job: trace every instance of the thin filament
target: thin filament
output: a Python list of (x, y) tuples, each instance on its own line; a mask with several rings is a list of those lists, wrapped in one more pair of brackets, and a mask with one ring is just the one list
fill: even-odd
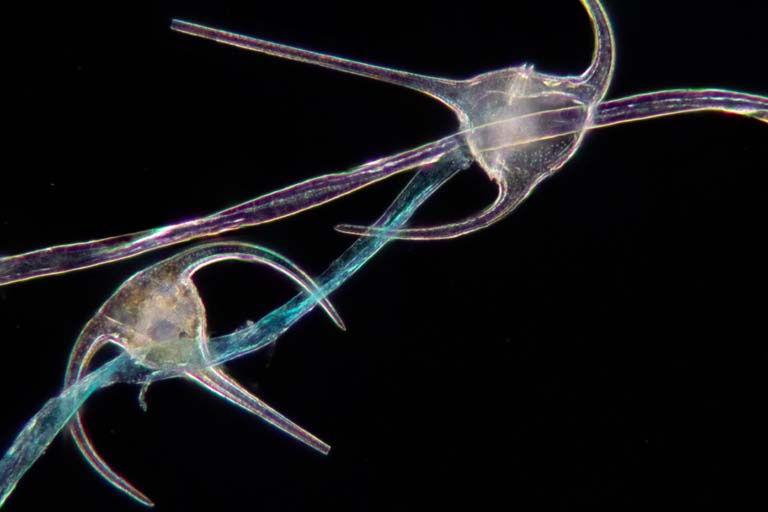
[(404, 152), (367, 163), (351, 171), (317, 177), (265, 195), (208, 216), (151, 230), (91, 241), (50, 247), (0, 259), (0, 286), (39, 277), (78, 270), (132, 257), (150, 251), (198, 238), (216, 235), (225, 232), (274, 221), (326, 203), (396, 174), (433, 162), (463, 144), (462, 136), (455, 134), (433, 142)]
[(610, 101), (598, 105), (593, 128), (598, 128), (658, 117), (701, 111), (717, 111), (750, 117), (768, 123), (768, 98), (761, 96), (720, 89), (678, 89), (640, 94)]

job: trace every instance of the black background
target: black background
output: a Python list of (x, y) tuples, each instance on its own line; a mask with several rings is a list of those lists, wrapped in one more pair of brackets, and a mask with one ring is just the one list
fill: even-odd
[[(576, 156), (510, 217), (478, 234), (447, 242), (391, 244), (332, 297), (350, 329), (342, 334), (315, 312), (284, 336), (272, 354), (253, 355), (230, 365), (231, 373), (269, 403), (334, 446), (329, 457), (319, 456), (196, 386), (180, 381), (158, 383), (149, 391), (149, 413), (138, 409), (133, 386), (116, 386), (93, 397), (85, 406), (87, 424), (100, 454), (156, 502), (159, 510), (422, 510), (499, 507), (523, 510), (643, 510), (663, 504), (684, 509), (732, 508), (741, 501), (764, 509), (767, 366), (764, 281), (767, 125), (732, 116), (700, 114), (621, 126), (591, 133)], [(441, 2), (323, 3), (209, 1), (72, 3), (53, 9), (31, 3), (4, 13), (4, 151), (0, 203), (0, 249), (4, 254), (139, 230), (202, 215), (320, 173), (339, 170), (438, 138), (455, 130), (456, 120), (443, 106), (407, 90), (221, 46), (168, 31), (169, 19), (177, 17), (391, 67), (457, 78), (525, 61), (544, 71), (576, 75), (588, 64), (592, 41), (587, 18), (576, 0), (445, 5)], [(618, 65), (610, 97), (681, 86), (716, 86), (767, 94), (765, 2), (736, 0), (707, 9), (697, 0), (622, 2), (605, 2), (617, 35)], [(60, 387), (69, 350), (83, 324), (125, 278), (176, 248), (100, 268), (0, 288), (3, 402), (0, 441), (7, 447), (23, 423)], [(331, 228), (337, 222), (374, 220), (406, 180), (402, 177), (313, 211), (231, 236), (277, 249), (316, 275), (352, 241)], [(71, 440), (61, 435), (23, 479), (5, 509), (140, 510), (139, 506), (103, 482), (78, 455)], [(264, 313), (293, 294), (291, 286), (266, 270), (232, 263), (199, 273), (213, 334), (226, 332)], [(494, 192), (482, 172), (474, 168), (458, 177), (418, 215), (420, 223), (458, 218), (484, 206)]]

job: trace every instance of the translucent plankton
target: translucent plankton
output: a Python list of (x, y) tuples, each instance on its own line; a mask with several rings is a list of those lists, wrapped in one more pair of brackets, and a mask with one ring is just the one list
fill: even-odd
[[(121, 347), (139, 364), (148, 368), (179, 373), (229, 401), (258, 416), (322, 453), (327, 454), (330, 447), (283, 416), (231, 379), (220, 366), (209, 366), (210, 355), (205, 309), (192, 278), (197, 271), (204, 267), (220, 261), (235, 260), (268, 265), (287, 276), (310, 294), (316, 294), (318, 302), (340, 328), (345, 326), (331, 304), (319, 295), (321, 291), (308, 275), (287, 259), (269, 250), (243, 243), (219, 243), (192, 248), (136, 274), (125, 282), (86, 325), (74, 346), (67, 369), (65, 387), (72, 386), (83, 377), (94, 355), (109, 342)], [(80, 451), (95, 470), (111, 483), (145, 505), (153, 505), (148, 498), (111, 469), (96, 452), (88, 438), (78, 411), (69, 428)], [(140, 396), (142, 407), (147, 408), (142, 397), (150, 381), (146, 382)]]
[[(94, 469), (110, 483), (144, 505), (152, 505), (152, 501), (113, 470), (98, 454), (85, 433), (79, 413), (80, 406), (97, 390), (119, 382), (141, 384), (140, 403), (144, 406), (143, 397), (148, 385), (161, 379), (185, 377), (250, 412), (323, 454), (328, 453), (328, 445), (286, 418), (237, 384), (220, 369), (220, 364), (268, 346), (318, 304), (343, 328), (343, 323), (325, 296), (340, 286), (391, 239), (384, 237), (365, 237), (355, 242), (315, 281), (284, 257), (261, 247), (234, 242), (210, 244), (192, 248), (136, 274), (125, 282), (86, 325), (76, 343), (68, 364), (65, 389), (59, 395), (47, 401), (36, 415), (30, 419), (0, 461), (0, 506), (9, 497), (18, 482), (56, 436), (69, 422), (77, 446)], [(303, 289), (303, 293), (243, 329), (210, 340), (205, 330), (205, 309), (191, 278), (197, 270), (214, 262), (233, 259), (265, 264), (287, 275)], [(393, 230), (401, 227), (424, 201), (447, 180), (471, 162), (460, 151), (444, 156), (432, 169), (418, 173), (376, 224)], [(96, 369), (88, 371), (94, 355), (108, 343), (122, 347), (123, 353)]]
[[(216, 262), (234, 260), (267, 265), (287, 276), (319, 304), (339, 327), (345, 329), (341, 318), (311, 278), (291, 261), (272, 251), (254, 245), (236, 242), (220, 242), (191, 248), (133, 275), (110, 297), (83, 329), (72, 350), (65, 377), (65, 390), (78, 386), (86, 375), (93, 357), (106, 345), (113, 344), (124, 350), (136, 367), (132, 369), (126, 366), (116, 380), (143, 382), (139, 397), (141, 405), (145, 408), (144, 395), (149, 384), (162, 376), (183, 376), (236, 405), (256, 415), (323, 454), (327, 454), (331, 447), (286, 418), (230, 378), (220, 366), (216, 366), (209, 347), (205, 308), (192, 278), (197, 271)], [(116, 473), (97, 453), (82, 424), (80, 411), (65, 404), (38, 418), (46, 423), (62, 425), (73, 415), (69, 428), (79, 449), (91, 466), (109, 482), (144, 505), (153, 505), (152, 501)], [(24, 471), (13, 456), (16, 443), (0, 463), (2, 501), (6, 498)], [(31, 448), (46, 446), (51, 438), (33, 435)], [(28, 427), (35, 428), (37, 421), (33, 420)]]
[[(373, 227), (337, 225), (339, 231), (362, 236), (316, 282), (291, 262), (273, 252), (250, 244), (218, 243), (190, 249), (134, 275), (122, 285), (85, 327), (70, 357), (64, 390), (29, 421), (0, 463), (0, 504), (9, 496), (19, 479), (68, 420), (77, 445), (90, 463), (108, 481), (144, 505), (152, 501), (116, 473), (99, 457), (84, 431), (77, 409), (93, 391), (115, 382), (133, 382), (145, 385), (163, 378), (186, 377), (258, 416), (322, 453), (330, 447), (266, 405), (227, 376), (217, 365), (273, 343), (286, 329), (319, 303), (339, 326), (344, 325), (326, 298), (389, 240), (397, 238), (421, 240), (453, 238), (487, 227), (509, 214), (540, 182), (563, 166), (579, 148), (588, 130), (662, 116), (707, 110), (735, 113), (768, 123), (768, 101), (766, 97), (718, 89), (682, 89), (653, 92), (605, 101), (614, 66), (614, 39), (603, 5), (598, 0), (582, 0), (595, 33), (595, 52), (589, 68), (577, 77), (542, 74), (527, 65), (491, 71), (463, 81), (430, 77), (329, 56), (175, 19), (170, 26), (176, 31), (267, 54), (321, 66), (407, 87), (431, 96), (452, 109), (459, 119), (459, 130), (452, 135), (417, 148), (366, 163), (350, 171), (316, 177), (204, 217), (133, 234), (43, 249), (0, 259), (0, 285), (107, 263), (165, 246), (272, 221), (307, 210), (404, 171), (422, 169), (386, 213)], [(190, 277), (201, 267), (225, 259), (237, 259), (270, 265), (296, 282), (305, 292), (248, 328), (209, 341), (205, 327), (205, 308)], [(410, 215), (451, 176), (477, 162), (497, 188), (496, 201), (470, 218), (438, 226), (406, 227)], [(118, 345), (124, 353), (96, 370), (88, 369), (94, 354), (106, 344)]]

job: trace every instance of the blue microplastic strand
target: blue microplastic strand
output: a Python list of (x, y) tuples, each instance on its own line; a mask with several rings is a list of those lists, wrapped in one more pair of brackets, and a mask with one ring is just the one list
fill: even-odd
[[(275, 341), (292, 325), (316, 306), (318, 302), (317, 297), (301, 294), (269, 313), (259, 321), (244, 329), (211, 339), (209, 347), (212, 358), (211, 364), (219, 364), (261, 348)], [(405, 224), (415, 211), (427, 198), (456, 173), (471, 165), (471, 159), (462, 151), (456, 151), (431, 166), (417, 173), (377, 222), (375, 226), (394, 231)], [(315, 280), (323, 295), (329, 294), (341, 285), (388, 242), (392, 240), (385, 232), (380, 235), (359, 238)]]
[[(127, 353), (123, 353), (51, 399), (29, 420), (0, 461), (0, 508), (12, 492), (21, 478), (40, 456), (90, 395), (97, 390), (119, 382), (145, 382), (181, 376), (181, 371), (153, 371), (136, 363)], [(211, 339), (209, 348), (212, 358), (209, 364), (216, 365), (260, 349), (275, 341), (289, 328), (318, 304), (317, 295), (301, 293), (248, 328)], [(455, 151), (416, 174), (375, 225), (393, 230), (403, 226), (424, 201), (452, 176), (469, 165), (471, 161), (463, 151)], [(322, 295), (327, 295), (340, 286), (391, 239), (384, 234), (357, 239), (317, 280)]]
[(58, 396), (48, 400), (38, 412), (29, 420), (0, 461), (0, 506), (2, 506), (21, 478), (47, 448), (51, 442), (85, 401), (94, 391), (117, 382), (129, 380), (136, 370), (140, 370), (125, 352), (91, 373), (74, 385), (67, 388)]

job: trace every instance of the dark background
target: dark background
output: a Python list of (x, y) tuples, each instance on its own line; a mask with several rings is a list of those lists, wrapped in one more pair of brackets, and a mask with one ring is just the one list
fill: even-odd
[[(137, 408), (134, 386), (117, 386), (96, 395), (85, 406), (87, 424), (101, 455), (156, 502), (159, 510), (479, 510), (490, 506), (530, 510), (643, 510), (663, 504), (682, 509), (765, 508), (767, 352), (765, 342), (765, 281), (766, 125), (733, 116), (698, 114), (610, 128), (590, 134), (578, 154), (509, 218), (479, 233), (449, 242), (392, 244), (332, 297), (350, 329), (342, 334), (315, 312), (284, 336), (273, 353), (250, 356), (229, 365), (234, 376), (282, 412), (334, 446), (328, 458), (316, 454), (186, 381), (161, 382), (150, 389), (148, 414)], [(415, 146), (453, 132), (457, 122), (442, 105), (407, 90), (221, 46), (168, 31), (169, 19), (177, 17), (391, 67), (456, 78), (527, 61), (544, 71), (576, 75), (587, 65), (593, 46), (587, 19), (577, 0), (446, 5), (442, 2), (316, 3), (238, 1), (69, 3), (53, 10), (34, 4), (4, 13), (4, 157), (0, 206), (0, 249), (6, 254), (144, 229), (215, 211), (288, 184)], [(624, 2), (606, 1), (617, 36), (618, 64), (610, 98), (674, 86), (716, 86), (767, 94), (765, 2), (734, 0), (706, 10), (698, 0)], [(0, 288), (3, 401), (0, 442), (7, 447), (25, 421), (60, 387), (69, 350), (83, 324), (123, 280), (176, 248), (100, 268)], [(402, 177), (302, 215), (232, 235), (280, 251), (316, 275), (349, 245), (351, 238), (332, 231), (335, 222), (367, 222), (377, 217), (407, 179)], [(139, 506), (103, 482), (78, 455), (71, 440), (61, 435), (21, 482), (5, 509), (141, 510)], [(222, 334), (256, 318), (293, 294), (291, 285), (264, 269), (235, 264), (212, 267), (198, 275), (213, 334)], [(491, 199), (494, 191), (478, 168), (461, 174), (418, 215), (419, 222), (450, 220), (479, 209)]]

